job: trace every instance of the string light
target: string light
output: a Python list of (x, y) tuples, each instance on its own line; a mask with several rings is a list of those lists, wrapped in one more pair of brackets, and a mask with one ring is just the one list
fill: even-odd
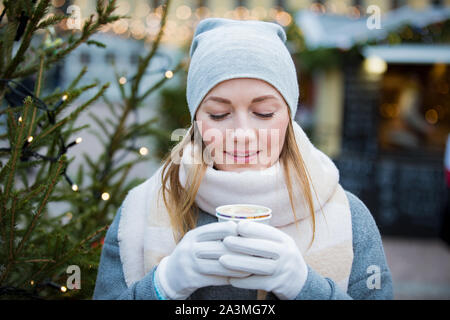
[(139, 153), (143, 156), (147, 155), (148, 153), (148, 149), (146, 147), (142, 147), (139, 149)]
[(178, 19), (185, 20), (191, 17), (192, 12), (190, 7), (186, 5), (180, 5), (176, 10), (176, 15)]
[(40, 287), (47, 286), (54, 288), (62, 292), (63, 293), (67, 292), (67, 288), (66, 286), (62, 286), (56, 283), (47, 280), (41, 284), (39, 284)]
[(209, 8), (205, 6), (201, 6), (201, 7), (196, 8), (195, 13), (196, 18), (199, 19), (205, 18), (210, 16), (210, 12)]
[(364, 62), (364, 66), (365, 70), (369, 73), (376, 74), (381, 74), (385, 72), (387, 68), (387, 64), (382, 58), (375, 56), (371, 56), (367, 58), (366, 58)]
[(169, 79), (173, 77), (173, 72), (171, 70), (167, 70), (165, 73), (165, 77)]
[(255, 8), (251, 9), (251, 15), (256, 17), (259, 21), (259, 19), (263, 19), (265, 18), (267, 14), (267, 10), (264, 7), (260, 6), (256, 6)]
[(425, 117), (426, 121), (431, 124), (436, 124), (438, 120), (438, 114), (436, 110), (434, 109), (430, 109), (426, 111)]
[[(69, 94), (63, 94), (58, 102), (50, 109), (47, 104), (37, 97), (23, 85), (11, 79), (0, 79), (0, 82), (5, 82), (8, 89), (22, 100), (27, 96), (31, 98), (35, 107), (44, 111), (47, 115), (50, 124), (55, 124), (56, 120), (55, 113), (62, 104), (69, 99)], [(32, 150), (27, 149), (28, 145), (34, 138), (29, 136), (26, 143), (24, 144), (21, 159), (23, 161), (27, 161), (31, 155), (54, 163), (59, 161), (62, 156), (67, 153), (67, 150), (71, 147), (82, 142), (82, 138), (80, 137), (66, 146), (63, 138), (59, 135), (60, 149), (57, 156), (53, 157), (42, 155)], [(164, 67), (147, 73), (155, 73), (164, 72), (164, 76), (168, 79), (173, 78), (174, 72)], [(66, 172), (68, 166), (66, 166), (62, 174), (71, 187), (74, 192), (79, 190), (78, 186), (74, 183), (72, 181)], [(159, 18), (154, 20), (160, 20), (162, 15), (163, 8), (160, 6), (155, 11), (155, 13), (150, 13), (147, 17), (147, 23), (149, 23), (148, 18)], [(139, 151), (142, 156), (148, 154), (148, 149), (142, 147)], [(121, 77), (118, 82), (123, 85), (127, 82), (127, 78)], [(208, 14), (209, 12), (208, 8), (202, 8), (204, 13)], [(2, 151), (7, 151), (11, 152), (11, 148), (2, 148)], [(19, 122), (23, 122), (22, 115), (18, 119)], [(169, 56), (165, 56), (169, 61), (168, 65), (171, 64)], [(133, 150), (137, 150), (133, 141)], [(41, 124), (37, 123), (38, 127), (42, 128)], [(156, 23), (159, 25), (159, 21), (153, 21)], [(126, 30), (128, 27), (128, 23), (126, 23)], [(15, 84), (15, 86), (11, 86), (10, 83)], [(137, 114), (137, 109), (133, 111)], [(103, 175), (107, 173), (104, 171)]]
[(276, 21), (283, 26), (288, 26), (292, 21), (292, 19), (289, 13), (284, 11), (279, 11), (281, 12), (277, 12), (276, 17)]
[(103, 192), (101, 196), (104, 201), (106, 201), (110, 199), (110, 194), (106, 192)]
[(24, 290), (16, 288), (10, 288), (17, 294), (23, 295), (37, 299), (41, 299), (36, 294), (38, 290), (42, 289), (45, 287), (50, 287), (59, 291), (65, 294), (68, 290), (67, 286), (63, 286), (49, 280), (45, 280), (41, 282), (36, 283), (34, 280), (30, 280), (29, 284), (34, 288), (32, 292), (28, 292)]
[(77, 139), (66, 146), (68, 147), (65, 148), (69, 148), (73, 146), (74, 145), (78, 144), (82, 142), (82, 138), (81, 137), (77, 137), (79, 138), (75, 138)]
[(128, 22), (124, 20), (118, 20), (113, 23), (113, 31), (117, 34), (121, 34), (125, 33), (128, 29)]
[(237, 19), (244, 20), (248, 19), (249, 15), (250, 15), (249, 11), (246, 7), (242, 6), (237, 6), (234, 11), (234, 15), (236, 18)]

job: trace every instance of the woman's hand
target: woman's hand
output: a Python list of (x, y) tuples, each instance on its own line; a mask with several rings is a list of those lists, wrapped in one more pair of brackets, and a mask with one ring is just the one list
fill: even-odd
[(271, 226), (260, 223), (248, 221), (239, 221), (237, 228), (237, 232), (239, 236), (235, 235), (227, 236), (223, 241), (224, 246), (232, 252), (223, 254), (218, 260), (224, 267), (235, 271), (253, 273), (249, 277), (241, 278), (230, 278), (230, 284), (236, 287), (241, 288), (271, 291), (280, 299), (293, 299), (298, 295), (306, 281), (308, 272), (306, 264), (300, 251), (292, 238), (283, 232)]
[(227, 236), (237, 236), (237, 224), (232, 221), (224, 223), (212, 223), (190, 230), (177, 245), (171, 255), (164, 257), (159, 264), (156, 270), (156, 281), (165, 296), (170, 299), (185, 299), (191, 295), (197, 288), (208, 286), (212, 286), (229, 285), (228, 277), (244, 277), (250, 274), (246, 272), (228, 270), (218, 262), (220, 256), (229, 252), (223, 245), (222, 240)]

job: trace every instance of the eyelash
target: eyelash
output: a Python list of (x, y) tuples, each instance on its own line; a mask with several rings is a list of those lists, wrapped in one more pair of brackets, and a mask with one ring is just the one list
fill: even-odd
[[(210, 114), (210, 118), (214, 120), (220, 120), (224, 118), (228, 113), (221, 115), (214, 115)], [(262, 118), (269, 118), (273, 117), (274, 113), (275, 112), (273, 112), (268, 114), (264, 114), (254, 113), (257, 115)]]

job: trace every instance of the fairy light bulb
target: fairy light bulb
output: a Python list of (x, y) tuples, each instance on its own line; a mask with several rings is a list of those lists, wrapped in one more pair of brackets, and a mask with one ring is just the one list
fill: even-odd
[(62, 293), (68, 292), (67, 291), (67, 287), (63, 286), (62, 285), (60, 289)]
[(82, 142), (82, 137), (78, 137), (78, 138), (74, 141), (78, 144)]
[(382, 74), (386, 71), (387, 67), (387, 63), (382, 58), (375, 56), (371, 56), (367, 58), (366, 58), (363, 64), (365, 69), (368, 73), (375, 74)]
[(68, 96), (69, 95), (65, 94), (62, 96), (62, 100), (65, 101), (67, 100)]
[(147, 155), (148, 153), (148, 149), (146, 147), (142, 147), (139, 149), (139, 153), (143, 156)]
[(169, 79), (173, 77), (173, 72), (171, 70), (167, 70), (165, 73), (165, 77)]
[(33, 136), (29, 136), (27, 140), (30, 144), (33, 140)]
[(72, 190), (74, 191), (78, 191), (78, 186), (75, 184), (72, 185)]
[(110, 199), (110, 197), (109, 193), (105, 192), (101, 195), (101, 196), (104, 201), (106, 201)]
[(24, 120), (22, 120), (22, 117), (21, 115), (18, 119), (18, 120), (20, 123)]
[(119, 83), (122, 85), (124, 85), (127, 81), (128, 80), (124, 77), (122, 77), (119, 79)]

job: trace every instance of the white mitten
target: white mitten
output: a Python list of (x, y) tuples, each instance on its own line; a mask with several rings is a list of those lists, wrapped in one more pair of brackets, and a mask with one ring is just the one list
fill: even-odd
[(274, 227), (260, 223), (248, 221), (239, 221), (237, 229), (239, 236), (232, 235), (225, 238), (223, 244), (233, 253), (226, 253), (220, 257), (219, 262), (225, 267), (231, 270), (252, 273), (251, 276), (244, 278), (230, 278), (230, 284), (235, 287), (248, 289), (263, 290), (274, 293), (280, 299), (293, 299), (298, 295), (307, 279), (308, 269), (302, 255), (293, 239), (288, 235)]
[(232, 221), (227, 222), (218, 222), (207, 224), (189, 231), (178, 244), (170, 255), (163, 258), (160, 262), (156, 270), (155, 278), (159, 288), (163, 291), (162, 293), (166, 298), (173, 299), (185, 299), (191, 295), (196, 289), (207, 286), (212, 286), (229, 285), (228, 277), (244, 277), (250, 274), (246, 272), (233, 271), (223, 267), (218, 261), (219, 257), (224, 254), (229, 252), (223, 245), (222, 240), (227, 236), (237, 236), (237, 224)]

